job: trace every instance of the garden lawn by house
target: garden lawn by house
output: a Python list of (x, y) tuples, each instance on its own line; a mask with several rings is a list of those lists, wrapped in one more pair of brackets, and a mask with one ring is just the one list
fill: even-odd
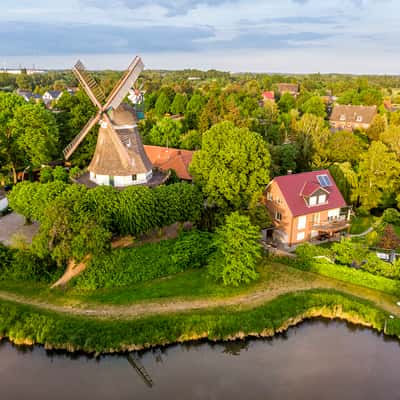
[(360, 234), (368, 230), (373, 224), (375, 219), (376, 218), (371, 215), (367, 215), (369, 216), (354, 216), (351, 221), (350, 235), (351, 234)]

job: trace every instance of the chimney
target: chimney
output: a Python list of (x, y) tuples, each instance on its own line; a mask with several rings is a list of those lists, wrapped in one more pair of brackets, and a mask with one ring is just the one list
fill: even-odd
[(291, 175), (292, 174), (292, 170), (290, 169), (288, 170), (287, 171), (287, 175)]

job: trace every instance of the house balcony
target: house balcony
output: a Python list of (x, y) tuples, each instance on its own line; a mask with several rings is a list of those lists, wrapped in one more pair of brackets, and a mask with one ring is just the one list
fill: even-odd
[(322, 233), (327, 233), (331, 234), (345, 230), (350, 228), (350, 222), (346, 216), (339, 216), (338, 218), (330, 220), (321, 221), (317, 223), (313, 223), (311, 224), (311, 228), (312, 230), (316, 230)]

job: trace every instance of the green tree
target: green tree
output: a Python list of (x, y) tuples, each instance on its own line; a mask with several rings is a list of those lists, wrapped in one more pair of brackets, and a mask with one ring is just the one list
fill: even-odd
[(19, 108), (26, 104), (22, 97), (12, 94), (4, 93), (0, 92), (0, 172), (6, 174), (10, 171), (12, 172), (14, 184), (17, 182), (17, 170), (23, 163), (21, 156), (22, 156), (17, 141), (18, 137), (13, 133), (13, 126), (15, 114)]
[(32, 79), (28, 76), (26, 72), (22, 72), (21, 74), (17, 75), (16, 79), (16, 83), (17, 83), (19, 89), (28, 90), (28, 91), (32, 90)]
[(13, 135), (16, 139), (19, 151), (22, 152), (21, 157), (23, 157), (25, 166), (30, 165), (38, 167), (45, 163), (50, 161), (57, 156), (58, 129), (54, 115), (40, 105), (27, 104), (18, 108), (15, 113), (12, 123), (10, 125)]
[(325, 118), (326, 116), (326, 107), (321, 97), (319, 96), (312, 96), (302, 105), (301, 110), (303, 113), (307, 113), (315, 115), (319, 117)]
[(342, 130), (330, 134), (325, 148), (326, 156), (331, 163), (338, 162), (340, 163), (348, 161), (355, 165), (359, 160), (361, 153), (365, 150), (366, 146), (364, 142), (358, 137), (351, 132)]
[(386, 130), (387, 126), (387, 121), (385, 116), (378, 114), (374, 117), (374, 118), (370, 126), (367, 130), (366, 133), (370, 141), (375, 141), (380, 140), (380, 137), (382, 133)]
[(389, 125), (387, 129), (381, 134), (380, 139), (383, 143), (387, 145), (391, 151), (392, 151), (396, 154), (398, 159), (400, 159), (400, 124), (399, 126), (393, 125)]
[(172, 113), (175, 114), (179, 114), (183, 115), (185, 112), (187, 104), (187, 98), (185, 94), (177, 93), (175, 96), (170, 108)]
[(185, 118), (188, 124), (189, 129), (196, 129), (198, 128), (199, 118), (201, 111), (204, 106), (205, 101), (202, 95), (198, 93), (195, 93), (190, 99), (187, 104), (185, 114)]
[(398, 179), (400, 172), (400, 164), (396, 159), (396, 155), (388, 150), (388, 149), (382, 142), (374, 141), (369, 148), (361, 157), (358, 172), (359, 181), (357, 191), (362, 207), (367, 210), (377, 206), (381, 203), (384, 194), (386, 195), (395, 191), (398, 184)]
[(151, 144), (159, 146), (179, 147), (181, 137), (182, 125), (180, 121), (176, 121), (169, 118), (163, 118), (154, 125), (149, 134), (148, 139)]
[(258, 274), (256, 270), (257, 263), (261, 257), (260, 235), (258, 229), (251, 224), (249, 217), (248, 217), (235, 212), (226, 217), (225, 225), (217, 228), (215, 236), (215, 244), (216, 250), (211, 259), (208, 267), (210, 275), (216, 280), (228, 286), (238, 286), (243, 283), (248, 283), (258, 278)]
[(224, 208), (238, 209), (247, 207), (249, 203), (258, 197), (269, 180), (270, 155), (267, 146), (259, 135), (244, 128), (237, 128), (230, 122), (223, 122), (215, 125), (203, 135), (202, 149), (194, 154), (193, 160), (190, 166), (190, 170), (195, 182), (201, 186), (209, 204)]
[(281, 97), (278, 103), (278, 106), (281, 113), (288, 113), (291, 109), (295, 108), (295, 101), (294, 97), (290, 94), (288, 93), (284, 93)]
[(158, 96), (156, 103), (155, 104), (155, 113), (160, 117), (164, 116), (164, 115), (170, 111), (170, 108), (171, 104), (169, 99), (167, 95), (163, 92)]
[(352, 167), (351, 162), (343, 162), (341, 163), (335, 163), (330, 166), (329, 170), (334, 179), (334, 180), (337, 185), (347, 204), (357, 201), (358, 178), (357, 174)]

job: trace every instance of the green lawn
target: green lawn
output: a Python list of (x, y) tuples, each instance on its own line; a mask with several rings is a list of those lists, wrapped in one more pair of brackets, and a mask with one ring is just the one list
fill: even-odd
[(257, 282), (237, 288), (231, 287), (226, 287), (216, 283), (208, 277), (206, 269), (195, 269), (186, 271), (175, 275), (138, 284), (110, 289), (104, 289), (88, 290), (78, 289), (73, 287), (65, 290), (61, 289), (51, 289), (45, 284), (8, 281), (4, 281), (0, 282), (0, 290), (8, 291), (25, 297), (29, 297), (59, 305), (79, 305), (79, 303), (89, 303), (112, 304), (118, 305), (129, 304), (141, 301), (161, 299), (176, 298), (194, 299), (197, 298), (219, 298), (233, 296), (250, 291), (264, 282), (268, 281), (279, 273), (266, 266), (259, 266), (260, 278)]
[(353, 234), (359, 234), (364, 232), (373, 225), (374, 219), (375, 218), (371, 215), (367, 216), (356, 216), (352, 218), (351, 223), (350, 233)]

